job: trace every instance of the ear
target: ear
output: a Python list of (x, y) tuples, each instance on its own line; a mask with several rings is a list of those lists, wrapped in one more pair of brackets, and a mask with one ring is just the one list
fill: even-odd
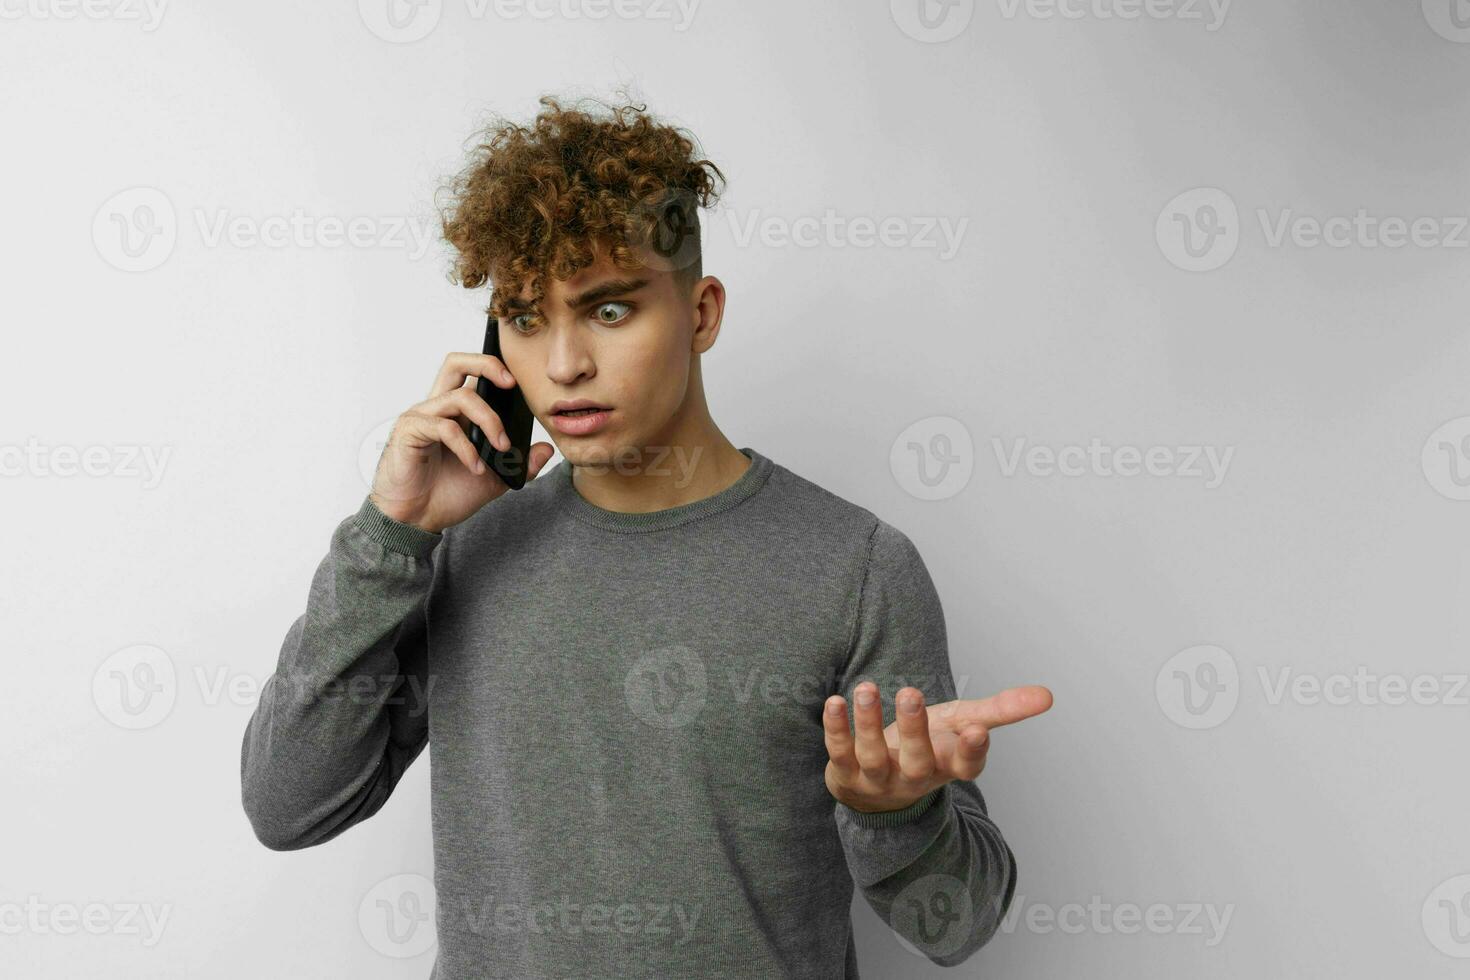
[(720, 330), (725, 302), (725, 289), (719, 279), (713, 276), (706, 276), (693, 285), (692, 319), (693, 333), (691, 340), (692, 353), (701, 354), (709, 350), (714, 344)]

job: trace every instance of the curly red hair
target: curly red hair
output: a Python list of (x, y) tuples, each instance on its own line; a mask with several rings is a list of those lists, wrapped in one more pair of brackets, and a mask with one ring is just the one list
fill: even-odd
[(649, 115), (644, 104), (598, 105), (611, 111), (595, 113), (562, 106), (556, 97), (541, 96), (542, 109), (529, 126), (498, 119), (479, 136), (470, 163), (447, 185), (453, 199), (441, 211), (444, 238), (458, 253), (450, 279), (469, 289), (492, 281), (494, 289), (487, 312), (505, 317), (508, 299), (519, 296), (529, 283), (532, 304), (544, 299), (546, 274), (563, 281), (594, 261), (596, 249), (607, 253), (618, 267), (631, 270), (649, 265), (670, 269), (689, 285), (702, 276), (697, 208), (711, 206), (725, 177), (711, 161), (701, 158), (694, 137)]

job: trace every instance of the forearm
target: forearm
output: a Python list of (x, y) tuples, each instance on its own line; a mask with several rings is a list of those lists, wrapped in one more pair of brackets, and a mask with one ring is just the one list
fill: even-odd
[(378, 810), (425, 743), (427, 727), (427, 677), (422, 608), (432, 580), (432, 555), (441, 537), (391, 520), (367, 503), (338, 526), (312, 580), (306, 611), (290, 626), (274, 673), (264, 686), (243, 738), (241, 757), (242, 802), (259, 839), (274, 849), (293, 849), (325, 842)]
[(862, 813), (838, 803), (835, 816), (850, 872), (871, 907), (897, 933), (927, 957), (940, 965), (952, 966), (964, 961), (994, 935), (1013, 898), (1017, 876), (1015, 858), (987, 811), (975, 782), (955, 780), (911, 807), (896, 813)]

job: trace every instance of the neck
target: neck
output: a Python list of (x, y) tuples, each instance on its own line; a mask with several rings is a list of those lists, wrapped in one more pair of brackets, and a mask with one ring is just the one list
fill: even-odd
[(629, 513), (645, 513), (680, 506), (712, 496), (735, 483), (752, 463), (718, 428), (709, 414), (697, 372), (691, 373), (688, 399), (666, 427), (641, 447), (626, 449), (604, 464), (574, 464), (572, 476), (574, 488), (588, 502), (607, 510)]

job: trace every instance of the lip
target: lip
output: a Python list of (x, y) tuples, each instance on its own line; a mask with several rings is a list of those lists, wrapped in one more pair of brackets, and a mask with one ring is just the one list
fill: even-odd
[[(601, 430), (608, 424), (613, 410), (609, 408), (602, 408), (601, 410), (585, 415), (575, 417), (556, 414), (550, 416), (551, 425), (561, 434), (575, 436), (588, 435)], [(564, 408), (589, 407), (599, 407), (593, 402), (581, 407), (573, 403), (558, 403), (555, 412)]]
[(574, 410), (586, 408), (598, 408), (611, 410), (605, 404), (584, 398), (572, 400), (558, 400), (551, 405), (549, 411), (553, 414), (567, 410)]

